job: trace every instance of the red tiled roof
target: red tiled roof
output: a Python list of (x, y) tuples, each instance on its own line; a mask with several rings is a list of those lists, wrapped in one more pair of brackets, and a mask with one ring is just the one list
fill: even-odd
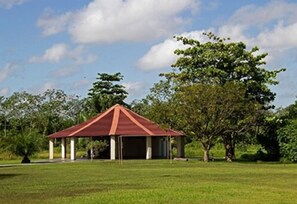
[(147, 119), (124, 107), (117, 104), (106, 111), (80, 124), (71, 127), (61, 131), (55, 133), (48, 136), (50, 138), (74, 137), (97, 136), (182, 136), (183, 134), (179, 132), (170, 129), (166, 130), (162, 128), (158, 125)]

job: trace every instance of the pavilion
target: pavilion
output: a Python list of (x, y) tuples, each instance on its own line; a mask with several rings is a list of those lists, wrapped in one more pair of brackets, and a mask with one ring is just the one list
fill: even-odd
[(168, 158), (171, 150), (171, 139), (173, 136), (176, 140), (177, 146), (177, 157), (184, 157), (184, 134), (174, 130), (161, 128), (160, 126), (130, 110), (118, 104), (109, 109), (82, 123), (52, 134), (48, 136), (49, 140), (49, 159), (53, 159), (54, 139), (61, 139), (61, 158), (66, 160), (66, 146), (67, 138), (70, 138), (70, 160), (76, 160), (76, 144), (77, 138), (89, 137), (90, 139), (94, 139), (98, 138), (105, 139), (109, 142), (110, 156), (111, 160), (127, 158), (141, 158), (145, 159), (160, 158)]

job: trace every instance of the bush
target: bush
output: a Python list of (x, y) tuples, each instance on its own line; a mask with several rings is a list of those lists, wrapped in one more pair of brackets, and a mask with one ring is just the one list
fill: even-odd
[(285, 127), (281, 128), (278, 132), (278, 138), (280, 147), (280, 151), (282, 158), (283, 156), (282, 160), (293, 162), (297, 162), (297, 119), (290, 121)]
[(105, 140), (103, 141), (99, 140), (101, 141), (96, 140), (98, 141), (92, 141), (87, 144), (87, 150), (89, 154), (90, 153), (92, 148), (93, 152), (93, 155), (88, 154), (90, 155), (88, 156), (91, 157), (93, 156), (93, 158), (99, 158), (101, 157), (101, 153), (102, 153), (106, 150), (109, 145), (107, 141)]

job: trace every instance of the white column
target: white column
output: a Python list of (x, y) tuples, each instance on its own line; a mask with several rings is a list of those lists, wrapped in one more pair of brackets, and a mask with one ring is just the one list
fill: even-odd
[(71, 137), (71, 143), (70, 141), (71, 151), (71, 160), (76, 160), (76, 138), (75, 137)]
[(49, 158), (50, 160), (54, 159), (54, 146), (53, 139), (50, 139), (49, 142)]
[(176, 137), (177, 141), (177, 157), (182, 158), (184, 157), (184, 137), (180, 136), (181, 137)]
[(62, 138), (61, 141), (61, 158), (62, 160), (66, 159), (66, 138)]
[(116, 145), (115, 136), (111, 136), (110, 139), (110, 158), (111, 160), (115, 160), (116, 152)]
[(152, 137), (151, 136), (147, 136), (146, 139), (146, 159), (152, 159)]

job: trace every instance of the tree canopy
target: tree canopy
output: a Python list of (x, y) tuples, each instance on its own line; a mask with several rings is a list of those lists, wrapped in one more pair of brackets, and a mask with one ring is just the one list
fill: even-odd
[(90, 89), (88, 94), (91, 101), (97, 112), (98, 113), (103, 111), (116, 104), (118, 104), (125, 105), (125, 104), (124, 100), (127, 98), (128, 94), (126, 91), (124, 86), (117, 83), (119, 82), (123, 79), (123, 75), (119, 72), (118, 73), (112, 74), (102, 73), (98, 73), (97, 80), (97, 81), (93, 83), (93, 87)]
[[(275, 93), (270, 90), (268, 86), (278, 84), (276, 78), (277, 74), (286, 69), (278, 69), (271, 72), (262, 67), (266, 64), (264, 60), (268, 53), (256, 55), (259, 50), (256, 46), (249, 51), (243, 42), (230, 42), (229, 39), (219, 37), (211, 33), (203, 33), (209, 40), (204, 43), (194, 39), (189, 39), (185, 37), (176, 37), (177, 41), (181, 41), (186, 47), (185, 49), (178, 49), (174, 51), (178, 56), (176, 63), (172, 65), (174, 71), (167, 73), (160, 74), (175, 84), (175, 90), (178, 92), (184, 89), (180, 87), (192, 87), (197, 84), (213, 87), (219, 86), (225, 89), (231, 89), (223, 86), (229, 83), (239, 87), (238, 93), (242, 92), (244, 95), (240, 102), (233, 101), (233, 107), (241, 107), (236, 111), (232, 112), (233, 115), (225, 116), (224, 121), (228, 121), (228, 128), (221, 134), (226, 150), (226, 159), (230, 161), (234, 158), (235, 154), (234, 150), (236, 141), (243, 140), (242, 136), (248, 134), (241, 134), (246, 132), (252, 127), (256, 125), (255, 117), (261, 113), (261, 109), (269, 109), (275, 97)], [(194, 93), (192, 89), (191, 97), (187, 95), (182, 95), (180, 100), (183, 101), (188, 97), (189, 101), (188, 104), (193, 106), (200, 101), (204, 97), (199, 97), (199, 100), (195, 100), (195, 95), (199, 96), (202, 93), (197, 90)], [(216, 101), (216, 98), (209, 97), (213, 94), (219, 97), (220, 91), (213, 89), (208, 91), (214, 93), (207, 93), (209, 98), (209, 103), (212, 103), (212, 100)], [(192, 131), (197, 135), (201, 135), (201, 131), (192, 126)], [(195, 117), (200, 118), (198, 112)], [(212, 117), (217, 115), (213, 112)], [(225, 94), (223, 98), (229, 95)], [(203, 120), (206, 122), (206, 118)]]

